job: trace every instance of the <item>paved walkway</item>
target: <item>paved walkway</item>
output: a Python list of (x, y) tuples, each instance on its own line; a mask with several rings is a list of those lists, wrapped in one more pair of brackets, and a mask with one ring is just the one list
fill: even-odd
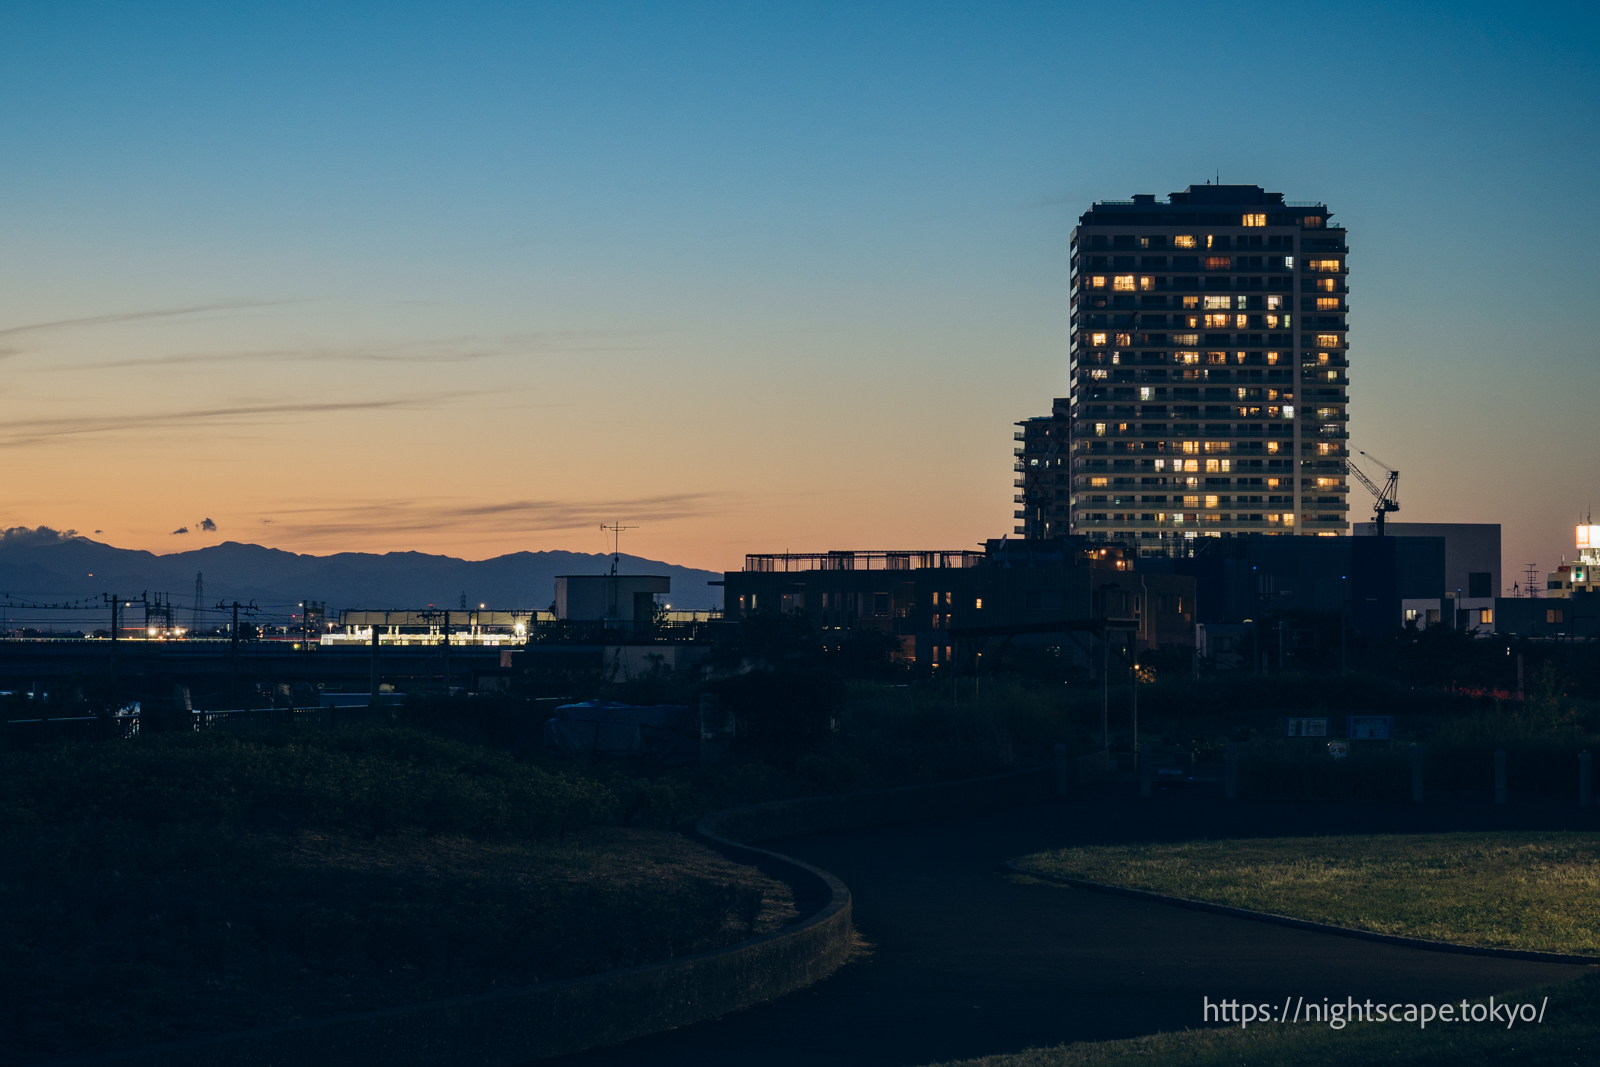
[(1258, 923), (1078, 890), (1019, 883), (996, 873), (997, 864), (1012, 856), (1064, 845), (1196, 838), (1512, 828), (1574, 829), (1600, 826), (1596, 811), (1562, 807), (1346, 805), (1227, 802), (1211, 792), (1173, 790), (1144, 803), (1114, 784), (1086, 797), (951, 819), (785, 839), (769, 846), (830, 870), (853, 889), (856, 927), (869, 946), (860, 959), (808, 990), (715, 1021), (556, 1061), (565, 1067), (811, 1065), (902, 1067), (1073, 1041), (1124, 1037), (1201, 1025), (1201, 997), (1282, 1003), (1286, 996), (1440, 1002), (1484, 995), (1582, 974), (1585, 968), (1419, 951)]

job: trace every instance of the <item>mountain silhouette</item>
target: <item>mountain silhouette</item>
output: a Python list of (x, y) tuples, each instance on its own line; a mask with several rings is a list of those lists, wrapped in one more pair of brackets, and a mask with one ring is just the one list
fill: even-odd
[[(418, 552), (302, 554), (232, 541), (195, 550), (164, 554), (117, 548), (68, 531), (20, 527), (0, 533), (0, 590), (13, 602), (99, 601), (106, 592), (135, 597), (147, 592), (170, 600), (185, 625), (194, 605), (196, 572), (204, 573), (204, 609), (225, 601), (255, 601), (266, 612), (287, 612), (303, 600), (325, 601), (331, 617), (341, 608), (457, 608), (464, 594), (471, 608), (548, 608), (554, 602), (554, 578), (561, 574), (608, 574), (611, 556), (561, 551), (518, 552), (478, 561)], [(675, 609), (707, 609), (721, 604), (721, 589), (707, 585), (723, 575), (625, 554), (620, 557), (619, 573), (665, 575), (673, 579), (669, 601)], [(10, 611), (12, 621), (24, 621), (35, 613)], [(52, 615), (60, 625), (74, 625), (72, 615)], [(106, 625), (85, 616), (79, 626)]]

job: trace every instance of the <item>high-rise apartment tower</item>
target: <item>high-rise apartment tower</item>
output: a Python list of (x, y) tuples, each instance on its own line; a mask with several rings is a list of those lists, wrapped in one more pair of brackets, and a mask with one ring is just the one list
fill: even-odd
[[(1094, 203), (1071, 234), (1070, 398), (1065, 442), (1059, 400), (1055, 417), (1018, 423), (1019, 534), (1030, 537), (1080, 535), (1135, 544), (1143, 555), (1188, 555), (1197, 538), (1269, 534), (1347, 534), (1347, 237), (1324, 204), (1289, 202), (1254, 185), (1203, 185), (1172, 193), (1164, 204), (1151, 195)], [(1056, 489), (1065, 488), (1064, 523)]]

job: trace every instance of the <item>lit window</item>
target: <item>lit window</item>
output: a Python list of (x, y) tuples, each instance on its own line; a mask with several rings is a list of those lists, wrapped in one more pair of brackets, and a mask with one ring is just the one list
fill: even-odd
[(1184, 296), (1182, 299), (1183, 303), (1182, 306), (1186, 309), (1195, 309), (1199, 307), (1201, 298), (1198, 296)]
[(1268, 478), (1266, 481), (1267, 488), (1272, 489), (1280, 488), (1281, 480), (1278, 478)]
[(1268, 328), (1275, 329), (1279, 327), (1279, 316), (1270, 314), (1266, 316), (1266, 321)]
[(1107, 282), (1106, 276), (1093, 276), (1091, 279), (1091, 287), (1097, 289), (1105, 289)]
[(1267, 444), (1267, 449), (1268, 454), (1277, 454), (1280, 450), (1280, 443), (1276, 441), (1269, 441)]
[(1154, 462), (1154, 469), (1158, 471), (1164, 470), (1166, 461), (1163, 459), (1156, 459)]
[(1294, 526), (1294, 515), (1291, 513), (1287, 513), (1283, 515), (1283, 524), (1287, 526)]
[(1338, 273), (1342, 265), (1338, 259), (1313, 259), (1307, 260), (1305, 269), (1314, 272)]
[(1116, 333), (1114, 343), (1120, 347), (1126, 347), (1131, 345), (1131, 335), (1126, 333)]
[(1479, 624), (1493, 624), (1493, 610), (1488, 608), (1481, 608), (1479, 611)]
[(1340, 310), (1340, 301), (1338, 297), (1328, 298), (1319, 297), (1316, 301), (1316, 308), (1320, 311), (1335, 311)]
[(1091, 369), (1090, 376), (1092, 380), (1105, 380), (1109, 373), (1106, 369)]
[[(1184, 333), (1173, 335), (1173, 344), (1181, 346), (1188, 346), (1198, 344), (1199, 338), (1197, 334)], [(1197, 360), (1186, 360), (1186, 362), (1193, 362)]]
[(1316, 343), (1318, 348), (1330, 348), (1337, 347), (1340, 342), (1339, 336), (1335, 334), (1318, 334)]
[(1105, 346), (1107, 337), (1106, 333), (1093, 333), (1091, 336), (1091, 345), (1095, 347), (1101, 347)]
[(1152, 387), (1140, 387), (1140, 397), (1141, 401), (1149, 401), (1153, 399), (1154, 391)]
[[(1196, 441), (1182, 441), (1181, 446), (1182, 452), (1186, 454), (1197, 454), (1200, 450), (1200, 442)], [(1191, 467), (1190, 469), (1196, 469)]]
[(1318, 291), (1332, 292), (1336, 291), (1336, 279), (1316, 279), (1316, 287)]
[(1139, 288), (1144, 291), (1149, 291), (1154, 289), (1155, 281), (1152, 276), (1141, 276), (1139, 279)]
[(978, 610), (982, 610), (983, 606), (983, 601), (981, 597), (977, 597), (979, 598), (975, 598), (975, 608)]
[(1280, 359), (1280, 354), (1277, 352), (1266, 352), (1266, 361), (1268, 365), (1276, 365)]
[(1232, 316), (1227, 314), (1207, 314), (1204, 318), (1204, 326), (1209, 329), (1218, 328), (1229, 328)]
[(1221, 461), (1214, 459), (1207, 459), (1205, 462), (1205, 471), (1208, 473), (1216, 473), (1220, 471), (1221, 467)]
[(1270, 513), (1266, 515), (1266, 519), (1269, 524), (1275, 524), (1280, 523), (1281, 515), (1277, 513)]
[(1209, 441), (1205, 442), (1204, 449), (1207, 453), (1230, 451), (1231, 446), (1229, 442), (1223, 441)]
[(1235, 329), (1244, 329), (1247, 325), (1247, 316), (1243, 314), (1237, 314), (1235, 317)]
[(1286, 256), (1284, 259), (1285, 268), (1292, 270), (1294, 267), (1294, 257), (1290, 256)]
[(1192, 235), (1178, 235), (1173, 238), (1174, 248), (1193, 249), (1197, 247), (1196, 238)]
[(1547, 623), (1564, 623), (1564, 609), (1547, 609)]
[(1266, 306), (1268, 311), (1281, 310), (1283, 302), (1283, 297), (1278, 295), (1269, 295), (1266, 299)]
[(1326, 456), (1335, 454), (1336, 448), (1332, 443), (1318, 443), (1318, 455)]
[(1232, 305), (1231, 302), (1232, 298), (1228, 296), (1204, 296), (1205, 308), (1209, 310), (1222, 309), (1230, 309)]
[(1096, 423), (1094, 426), (1094, 434), (1097, 436), (1105, 436), (1107, 429), (1107, 424), (1103, 423)]
[(1206, 247), (1211, 248), (1215, 239), (1213, 235), (1207, 235), (1206, 240)]
[(1209, 271), (1225, 271), (1231, 269), (1231, 257), (1212, 256), (1205, 259), (1205, 269)]
[(1302, 223), (1305, 228), (1323, 228), (1325, 218), (1320, 216), (1307, 216), (1303, 218)]
[(1108, 479), (1105, 477), (1094, 477), (1090, 479), (1091, 487), (1098, 488), (1108, 487)]
[(1246, 352), (1235, 352), (1235, 362), (1241, 364), (1245, 363), (1246, 356)]
[(1320, 365), (1326, 365), (1329, 361), (1329, 357), (1327, 353), (1317, 353), (1317, 363)]
[(1200, 498), (1197, 494), (1196, 496), (1186, 496), (1183, 498), (1184, 506), (1187, 507), (1196, 508), (1200, 506)]
[[(1206, 362), (1212, 364), (1224, 364), (1228, 361), (1226, 352), (1208, 352), (1206, 355)], [(1224, 320), (1228, 316), (1218, 316)], [(1227, 325), (1224, 321), (1223, 325)]]
[[(1183, 469), (1187, 472), (1194, 472), (1199, 470), (1199, 460), (1190, 459), (1182, 461), (1183, 465)], [(1176, 464), (1181, 461), (1175, 461), (1174, 470), (1177, 470)], [(1192, 479), (1189, 481), (1193, 482), (1196, 481)]]
[(1133, 291), (1136, 287), (1135, 277), (1131, 275), (1120, 275), (1113, 278), (1113, 289), (1120, 291)]
[(1207, 495), (1205, 498), (1205, 507), (1210, 508), (1216, 508), (1219, 504), (1219, 497), (1215, 495)]
[(1316, 484), (1319, 489), (1327, 489), (1336, 488), (1340, 486), (1338, 479), (1332, 478), (1318, 478)]
[(1243, 214), (1242, 225), (1246, 227), (1264, 227), (1266, 224), (1266, 214)]
[(1282, 410), (1284, 418), (1294, 418), (1294, 407), (1290, 405), (1284, 405)]

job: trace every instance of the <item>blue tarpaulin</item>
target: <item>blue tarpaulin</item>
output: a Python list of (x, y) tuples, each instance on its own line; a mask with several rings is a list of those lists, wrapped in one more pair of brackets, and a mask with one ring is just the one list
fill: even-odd
[(546, 721), (544, 728), (544, 747), (568, 754), (611, 758), (642, 757), (658, 765), (692, 764), (699, 761), (699, 733), (697, 716), (691, 707), (676, 705), (639, 706), (605, 701), (587, 701), (558, 707), (555, 716)]

